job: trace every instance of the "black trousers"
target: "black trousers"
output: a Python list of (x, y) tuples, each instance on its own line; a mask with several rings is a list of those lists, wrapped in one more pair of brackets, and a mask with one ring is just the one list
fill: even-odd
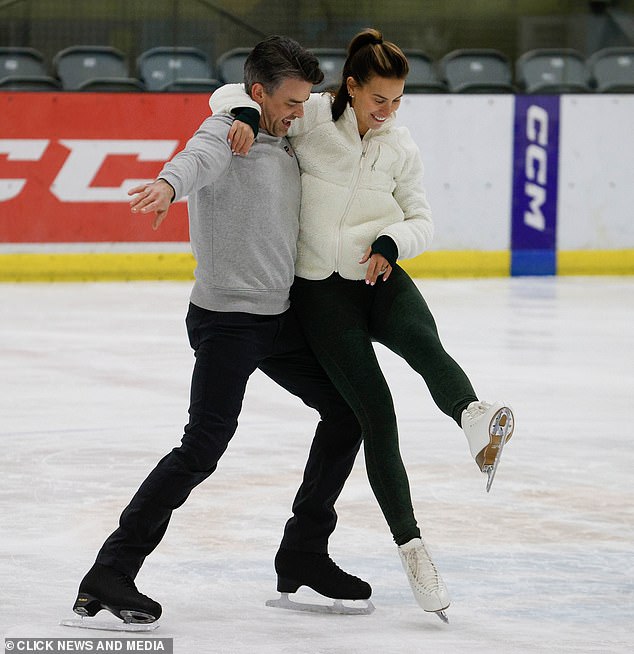
[(189, 418), (181, 443), (163, 458), (144, 481), (120, 517), (119, 527), (108, 537), (98, 554), (97, 562), (114, 568), (134, 578), (147, 556), (156, 548), (166, 531), (172, 512), (185, 502), (192, 489), (212, 474), (236, 430), (246, 385), (251, 374), (258, 368), (285, 389), (319, 412), (320, 417), (304, 473), (304, 478), (293, 504), (293, 515), (286, 524), (281, 547), (312, 552), (327, 552), (328, 538), (335, 528), (337, 517), (334, 505), (350, 473), (361, 443), (361, 429), (353, 412), (334, 387), (309, 348), (292, 310), (277, 316), (208, 311), (191, 304), (186, 321), (190, 343), (195, 352), (195, 364), (192, 378)]

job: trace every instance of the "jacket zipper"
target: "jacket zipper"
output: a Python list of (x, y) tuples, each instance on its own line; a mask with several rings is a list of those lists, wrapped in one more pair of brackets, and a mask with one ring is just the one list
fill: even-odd
[(337, 274), (339, 271), (339, 265), (341, 257), (341, 236), (343, 223), (349, 212), (353, 200), (356, 194), (361, 174), (367, 154), (370, 140), (366, 140), (367, 133), (362, 139), (362, 150), (359, 160), (359, 164), (355, 172), (352, 183), (350, 186), (350, 192), (346, 206), (338, 223), (337, 232), (337, 243), (335, 251), (335, 256), (334, 269)]

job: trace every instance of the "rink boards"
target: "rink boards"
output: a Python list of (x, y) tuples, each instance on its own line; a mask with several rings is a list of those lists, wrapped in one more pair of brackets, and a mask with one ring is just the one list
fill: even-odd
[[(409, 128), (419, 146), (425, 166), (424, 184), (433, 210), (436, 232), (432, 250), (403, 265), (417, 277), (634, 273), (634, 186), (630, 180), (634, 164), (634, 95), (591, 95), (539, 96), (433, 94), (405, 96), (397, 119)], [(164, 162), (177, 152), (209, 113), (206, 95), (170, 94), (0, 93), (0, 280), (157, 279), (190, 279), (194, 266), (188, 243), (186, 202), (175, 203), (159, 231), (152, 231), (148, 218), (129, 214), (127, 190), (136, 183), (154, 178)]]

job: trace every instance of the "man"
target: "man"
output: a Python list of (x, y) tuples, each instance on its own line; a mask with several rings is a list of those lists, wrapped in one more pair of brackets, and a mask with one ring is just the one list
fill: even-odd
[(212, 473), (236, 429), (247, 380), (256, 367), (321, 414), (304, 475), (275, 562), (279, 592), (288, 593), (305, 584), (323, 595), (337, 599), (368, 599), (372, 591), (369, 584), (340, 570), (327, 554), (328, 539), (336, 524), (334, 505), (351, 470), (361, 442), (360, 428), (350, 408), (340, 397), (310, 351), (289, 308), (289, 289), (293, 281), (300, 199), (300, 182), (297, 161), (285, 136), (292, 121), (301, 116), (312, 87), (323, 79), (317, 59), (291, 39), (275, 36), (258, 43), (245, 64), (245, 88), (261, 108), (260, 134), (248, 158), (233, 156), (226, 137), (232, 119), (215, 115), (205, 120), (185, 148), (166, 165), (156, 181), (130, 190), (132, 213), (154, 213), (154, 229), (166, 218), (170, 203), (188, 195), (191, 242), (197, 265), (186, 325), (195, 356), (188, 421), (181, 443), (157, 464), (121, 515), (119, 527), (105, 540), (94, 565), (81, 582), (74, 612), (91, 617), (104, 607), (126, 622), (152, 622), (160, 618), (161, 605), (138, 591), (133, 580), (148, 554), (156, 548), (166, 531), (172, 511), (184, 503), (192, 489)]

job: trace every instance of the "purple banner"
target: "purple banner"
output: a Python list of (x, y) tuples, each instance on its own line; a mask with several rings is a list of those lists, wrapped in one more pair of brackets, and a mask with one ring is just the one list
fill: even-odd
[(511, 275), (556, 275), (556, 248), (560, 96), (556, 95), (541, 96), (517, 95), (515, 99), (514, 142), (514, 157), (511, 242), (512, 254)]

